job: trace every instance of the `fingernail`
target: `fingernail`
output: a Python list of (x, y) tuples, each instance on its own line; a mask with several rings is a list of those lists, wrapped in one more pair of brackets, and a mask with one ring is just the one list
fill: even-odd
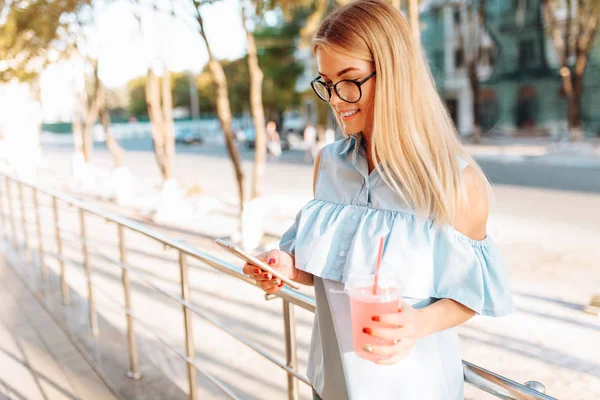
[(363, 333), (367, 334), (371, 334), (372, 333), (372, 329), (367, 327), (363, 328)]
[(259, 275), (261, 272), (262, 271), (258, 268), (254, 268), (253, 270), (253, 274), (255, 275)]
[(274, 282), (275, 285), (278, 286), (280, 286), (278, 285), (282, 282), (278, 279), (275, 279)]
[(266, 273), (262, 276), (266, 279), (270, 279), (271, 278), (269, 273)]
[(373, 321), (379, 322), (380, 321), (380, 317), (378, 316), (373, 316), (372, 318), (372, 322)]
[(269, 258), (268, 260), (268, 264), (270, 265), (274, 265), (275, 263), (275, 259), (273, 258)]
[(363, 350), (369, 353), (371, 353), (373, 351), (372, 346), (368, 345), (364, 345), (363, 348)]
[(279, 282), (281, 283), (277, 286), (279, 287), (280, 287), (280, 288), (284, 286), (284, 282)]

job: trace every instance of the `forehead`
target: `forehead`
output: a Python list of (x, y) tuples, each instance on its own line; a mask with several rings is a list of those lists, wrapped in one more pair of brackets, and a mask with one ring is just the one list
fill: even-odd
[(331, 78), (336, 77), (338, 72), (350, 67), (354, 67), (366, 72), (371, 70), (371, 64), (369, 61), (362, 59), (353, 57), (333, 50), (320, 48), (316, 53), (317, 64), (320, 72)]

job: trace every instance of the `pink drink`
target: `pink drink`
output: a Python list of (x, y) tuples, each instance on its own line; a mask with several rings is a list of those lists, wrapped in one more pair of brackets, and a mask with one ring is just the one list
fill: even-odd
[(351, 305), (351, 313), (354, 350), (359, 357), (373, 361), (381, 360), (388, 357), (377, 355), (362, 350), (364, 345), (390, 345), (394, 342), (377, 338), (363, 332), (363, 328), (386, 327), (384, 323), (372, 321), (372, 317), (397, 312), (399, 304), (400, 290), (396, 282), (386, 279), (380, 281), (380, 288), (377, 295), (373, 295), (373, 275), (362, 275), (364, 276), (352, 277), (346, 284), (346, 290), (350, 297)]

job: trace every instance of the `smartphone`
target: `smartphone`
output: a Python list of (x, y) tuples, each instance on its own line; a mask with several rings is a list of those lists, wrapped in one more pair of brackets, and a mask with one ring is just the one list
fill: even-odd
[(260, 268), (265, 271), (271, 273), (274, 277), (278, 278), (289, 286), (296, 290), (300, 290), (300, 286), (290, 279), (285, 277), (271, 267), (266, 263), (255, 257), (249, 254), (239, 247), (231, 243), (224, 241), (220, 239), (216, 239), (215, 243), (229, 251), (246, 262), (250, 264)]

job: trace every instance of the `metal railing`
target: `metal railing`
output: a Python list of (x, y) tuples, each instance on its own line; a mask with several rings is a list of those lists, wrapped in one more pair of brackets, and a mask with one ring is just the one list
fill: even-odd
[[(70, 304), (69, 289), (66, 279), (65, 259), (63, 251), (58, 202), (63, 202), (77, 209), (79, 216), (80, 237), (68, 238), (80, 242), (86, 281), (90, 331), (93, 336), (99, 334), (94, 284), (92, 280), (93, 268), (89, 258), (91, 254), (121, 268), (124, 307), (120, 307), (125, 316), (129, 363), (128, 376), (135, 380), (141, 377), (136, 344), (135, 323), (145, 328), (145, 323), (132, 312), (130, 274), (149, 287), (181, 305), (184, 324), (185, 354), (178, 350), (159, 334), (152, 332), (156, 339), (186, 362), (189, 400), (198, 399), (196, 372), (200, 373), (231, 399), (238, 398), (226, 385), (196, 363), (192, 313), (223, 331), (284, 370), (287, 375), (287, 387), (288, 399), (295, 400), (299, 398), (299, 381), (309, 385), (308, 379), (297, 371), (297, 351), (294, 306), (300, 307), (311, 312), (315, 312), (315, 299), (284, 287), (277, 295), (265, 295), (266, 300), (282, 298), (285, 347), (285, 362), (280, 361), (251, 342), (228, 328), (191, 303), (187, 261), (190, 257), (238, 279), (254, 284), (253, 280), (243, 274), (240, 268), (133, 221), (110, 213), (58, 192), (38, 186), (1, 173), (2, 181), (0, 185), (0, 216), (5, 238), (9, 239), (6, 227), (10, 226), (13, 246), (18, 248), (12, 186), (17, 186), (21, 212), (23, 247), (27, 260), (33, 262), (28, 234), (23, 191), (25, 186), (32, 191), (40, 267), (43, 279), (48, 279), (48, 269), (45, 258), (51, 254), (59, 262), (60, 288), (62, 304)], [(126, 231), (136, 232), (178, 252), (180, 287), (180, 297), (159, 287), (130, 265), (127, 260)], [(463, 360), (464, 377), (467, 383), (503, 399), (526, 400), (557, 400), (544, 394), (544, 385), (534, 381), (520, 384)], [(116, 224), (118, 231), (119, 260), (115, 260), (94, 249), (88, 241), (86, 226), (86, 215), (92, 215)], [(48, 196), (52, 203), (56, 254), (46, 252), (43, 245), (39, 206), (39, 193)], [(8, 202), (8, 214), (4, 208), (4, 198)]]

